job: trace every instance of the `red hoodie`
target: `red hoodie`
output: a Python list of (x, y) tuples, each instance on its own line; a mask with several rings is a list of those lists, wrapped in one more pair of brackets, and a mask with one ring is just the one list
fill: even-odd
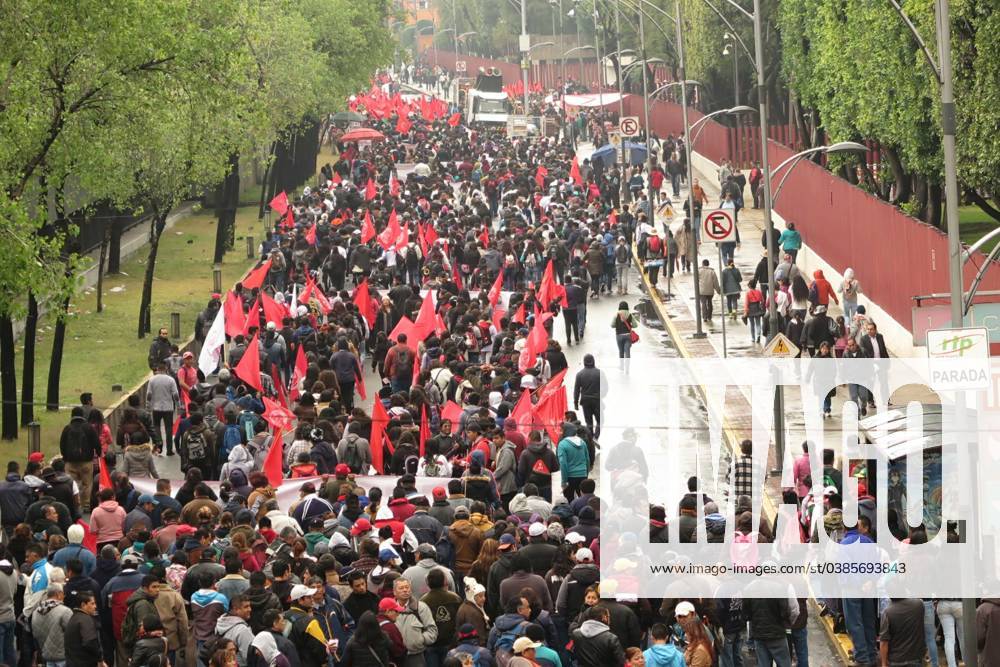
[(827, 306), (831, 297), (839, 306), (839, 301), (829, 281), (826, 280), (822, 270), (816, 270), (813, 274), (814, 280), (812, 286), (816, 288), (817, 300), (817, 305)]

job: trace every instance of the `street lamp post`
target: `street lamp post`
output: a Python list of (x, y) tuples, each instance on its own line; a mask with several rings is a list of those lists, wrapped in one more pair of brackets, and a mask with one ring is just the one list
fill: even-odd
[(735, 41), (730, 33), (726, 32), (724, 37), (728, 42), (724, 48), (723, 55), (728, 56), (732, 51), (733, 61), (733, 74), (734, 96), (734, 105), (740, 105), (739, 77), (738, 58), (738, 54)]

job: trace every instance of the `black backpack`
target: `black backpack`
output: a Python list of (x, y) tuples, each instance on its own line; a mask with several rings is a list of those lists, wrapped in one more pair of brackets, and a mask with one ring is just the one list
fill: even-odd
[(397, 380), (412, 377), (413, 355), (409, 348), (403, 346), (397, 353), (396, 359), (395, 378)]
[(208, 458), (208, 446), (204, 435), (206, 430), (195, 431), (187, 430), (184, 435), (187, 447), (187, 459), (193, 461), (204, 460)]
[(67, 429), (65, 445), (63, 453), (64, 459), (68, 461), (79, 461), (87, 459), (87, 450), (89, 449), (86, 434), (82, 428), (73, 428)]

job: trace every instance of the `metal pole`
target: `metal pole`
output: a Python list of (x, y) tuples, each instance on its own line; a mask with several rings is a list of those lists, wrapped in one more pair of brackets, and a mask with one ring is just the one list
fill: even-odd
[(650, 223), (655, 226), (655, 215), (656, 211), (653, 207), (653, 196), (649, 184), (649, 174), (651, 170), (652, 162), (652, 157), (650, 147), (649, 99), (648, 98), (646, 50), (644, 36), (644, 25), (643, 14), (640, 10), (639, 17), (639, 31), (642, 75), (641, 79), (642, 85), (645, 143), (647, 154), (646, 158), (647, 196), (650, 209), (651, 218)]
[(691, 232), (691, 249), (693, 282), (695, 301), (696, 331), (693, 335), (694, 338), (704, 338), (706, 335), (703, 330), (702, 313), (698, 275), (698, 260), (699, 230), (695, 227), (693, 183), (692, 144), (690, 134), (686, 88), (687, 88), (686, 65), (683, 44), (682, 18), (680, 0), (675, 0), (675, 31), (677, 43), (681, 97), (682, 120), (684, 128), (684, 140), (688, 174), (688, 197), (689, 217)]
[(577, 52), (579, 69), (580, 85), (585, 89), (586, 87), (585, 82), (584, 65), (583, 67), (582, 49), (578, 49), (581, 45), (581, 29), (579, 15), (576, 10), (578, 7), (574, 6), (574, 21), (576, 25), (577, 41), (577, 46), (578, 50)]
[[(624, 89), (621, 61), (622, 53), (621, 54), (620, 28), (621, 0), (615, 0), (616, 61), (617, 65), (616, 79), (619, 96), (619, 124), (624, 116), (624, 107), (623, 103)], [(626, 153), (624, 145), (624, 137), (622, 137), (622, 146), (619, 158), (621, 171), (620, 178), (620, 206), (624, 207), (626, 200), (627, 187), (626, 176)], [(668, 283), (668, 293), (669, 291), (669, 281)]]
[(459, 54), (458, 29), (457, 16), (457, 7), (456, 0), (452, 0), (453, 18), (454, 29), (453, 38), (454, 50), (457, 58)]
[[(600, 38), (598, 28), (598, 17), (596, 0), (594, 0), (594, 10), (592, 16), (592, 21), (594, 28), (594, 43), (596, 51), (597, 63), (597, 73), (598, 93), (602, 94), (604, 83), (602, 73), (602, 60), (600, 42)], [(603, 102), (602, 97), (599, 101)]]
[[(727, 317), (726, 306), (726, 295), (720, 291), (720, 317), (722, 325), (723, 358), (728, 358), (727, 345), (726, 321)], [(723, 260), (720, 243), (716, 243), (718, 254), (719, 277), (720, 285), (722, 280), (723, 264)]]
[[(764, 222), (768, 260), (768, 316), (769, 320), (768, 339), (773, 338), (778, 332), (778, 316), (775, 299), (776, 289), (774, 277), (776, 250), (773, 232), (771, 185), (768, 151), (768, 120), (763, 49), (762, 13), (759, 0), (754, 0), (754, 12), (753, 16), (755, 51), (755, 63), (757, 74), (757, 89), (761, 143), (761, 163), (763, 172), (764, 208)], [(776, 388), (774, 407), (775, 443), (778, 466), (783, 459), (785, 448), (785, 424), (783, 386), (779, 384)]]
[(529, 112), (529, 77), (530, 55), (529, 51), (530, 47), (530, 37), (527, 32), (527, 0), (521, 0), (520, 4), (521, 22), (520, 48), (522, 56), (521, 63), (521, 69), (523, 89), (523, 113), (526, 119)]
[(739, 106), (740, 104), (739, 75), (738, 60), (738, 48), (734, 40), (733, 47), (734, 79), (734, 106)]

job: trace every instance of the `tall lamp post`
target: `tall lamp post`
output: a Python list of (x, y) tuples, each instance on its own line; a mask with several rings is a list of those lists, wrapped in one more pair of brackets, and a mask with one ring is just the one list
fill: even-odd
[(726, 44), (723, 50), (723, 55), (728, 56), (731, 52), (733, 59), (733, 74), (734, 96), (734, 105), (740, 105), (739, 75), (738, 56), (735, 40), (730, 32), (726, 32), (724, 36)]
[[(551, 41), (546, 41), (533, 44), (530, 46), (527, 52), (529, 59), (529, 67), (530, 65), (530, 52), (535, 49), (540, 47), (551, 46), (555, 46), (555, 42)], [(528, 94), (527, 87), (525, 89), (525, 97), (527, 100), (527, 92)], [(525, 112), (526, 116), (528, 112), (526, 107)]]

